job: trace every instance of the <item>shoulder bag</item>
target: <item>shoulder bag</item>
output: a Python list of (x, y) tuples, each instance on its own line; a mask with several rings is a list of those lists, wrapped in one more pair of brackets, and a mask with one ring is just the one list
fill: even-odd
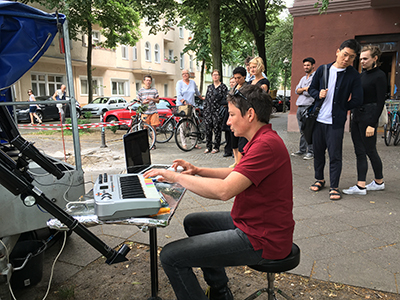
[[(323, 98), (317, 106), (315, 100), (313, 104), (312, 104), (305, 110), (304, 111), (301, 117), (302, 126), (301, 130), (305, 138), (306, 142), (310, 145), (312, 144), (312, 136), (315, 124), (318, 117), (319, 112), (324, 100)], [(324, 65), (323, 74), (323, 85), (326, 90), (327, 86), (327, 65)]]

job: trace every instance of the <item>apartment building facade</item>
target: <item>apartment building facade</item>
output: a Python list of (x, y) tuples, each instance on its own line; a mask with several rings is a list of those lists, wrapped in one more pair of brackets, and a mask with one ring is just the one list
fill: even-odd
[[(141, 88), (144, 75), (150, 74), (153, 78), (153, 85), (158, 90), (161, 97), (175, 97), (175, 88), (177, 81), (181, 79), (181, 69), (189, 69), (192, 78), (199, 86), (200, 70), (193, 53), (183, 53), (183, 49), (190, 39), (190, 32), (182, 27), (172, 26), (167, 33), (161, 32), (155, 35), (149, 35), (148, 30), (142, 22), (141, 27), (142, 37), (135, 46), (120, 45), (114, 49), (106, 49), (97, 45), (104, 38), (101, 34), (101, 28), (94, 26), (93, 31), (92, 69), (93, 83), (93, 98), (100, 96), (122, 96), (128, 101), (135, 99), (137, 91)], [(52, 44), (43, 56), (15, 85), (16, 101), (27, 101), (27, 89), (32, 88), (35, 95), (40, 96), (53, 95), (55, 90), (60, 88), (61, 84), (66, 83), (66, 76), (64, 55), (60, 54), (58, 37), (56, 36)], [(76, 98), (81, 105), (87, 104), (89, 95), (86, 65), (87, 49), (87, 36), (81, 36), (81, 41), (71, 41), (71, 54), (74, 85)]]

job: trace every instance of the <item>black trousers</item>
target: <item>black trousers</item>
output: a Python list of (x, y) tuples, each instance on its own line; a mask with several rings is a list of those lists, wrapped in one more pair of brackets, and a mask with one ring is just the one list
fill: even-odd
[(383, 167), (382, 162), (376, 148), (377, 134), (377, 129), (375, 125), (375, 134), (370, 137), (366, 137), (366, 129), (368, 125), (369, 118), (372, 114), (366, 111), (360, 110), (358, 109), (353, 111), (353, 117), (351, 123), (351, 135), (353, 143), (356, 156), (357, 176), (357, 181), (366, 181), (366, 179), (368, 168), (367, 156), (369, 157), (374, 173), (375, 179), (383, 179)]
[(333, 125), (316, 122), (314, 129), (312, 138), (314, 150), (314, 163), (315, 179), (320, 180), (324, 180), (325, 154), (328, 149), (329, 161), (330, 188), (338, 188), (339, 184), (339, 181), (342, 169), (342, 153), (343, 143), (344, 127), (334, 129)]

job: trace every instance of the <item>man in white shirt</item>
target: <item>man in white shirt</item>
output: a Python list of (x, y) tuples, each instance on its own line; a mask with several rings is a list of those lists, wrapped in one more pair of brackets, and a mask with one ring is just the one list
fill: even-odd
[(330, 64), (320, 66), (315, 73), (311, 84), (308, 90), (309, 94), (316, 100), (316, 104), (320, 109), (316, 123), (314, 128), (312, 137), (314, 154), (314, 168), (316, 182), (309, 188), (315, 192), (320, 191), (325, 185), (324, 173), (325, 159), (325, 153), (328, 149), (329, 159), (330, 183), (329, 199), (334, 201), (342, 199), (338, 188), (342, 167), (342, 155), (344, 128), (348, 111), (363, 104), (363, 90), (361, 84), (360, 74), (351, 66), (362, 48), (354, 38), (343, 42), (336, 52), (336, 61)]

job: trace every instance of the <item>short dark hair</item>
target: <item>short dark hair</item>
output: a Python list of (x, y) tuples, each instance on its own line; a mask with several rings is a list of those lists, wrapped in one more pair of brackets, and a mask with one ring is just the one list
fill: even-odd
[(247, 73), (245, 68), (240, 66), (238, 67), (236, 67), (233, 71), (233, 75), (235, 74), (239, 74), (243, 76), (244, 77), (246, 77), (246, 73)]
[(341, 50), (347, 47), (351, 49), (358, 55), (360, 54), (361, 48), (360, 44), (354, 39), (350, 39), (343, 42), (342, 43), (339, 48), (339, 50)]
[(245, 60), (245, 65), (250, 63), (250, 61), (255, 57), (251, 56), (248, 56)]
[(228, 94), (227, 100), (230, 102), (241, 111), (241, 115), (244, 116), (247, 111), (251, 108), (253, 108), (257, 117), (258, 121), (268, 124), (269, 123), (272, 107), (272, 99), (270, 95), (258, 86), (249, 84), (244, 86), (239, 90), (235, 90)]
[(150, 78), (151, 82), (152, 80), (152, 76), (150, 75), (145, 75), (143, 78), (143, 82), (146, 78)]
[(308, 58), (303, 59), (303, 63), (308, 62), (310, 62), (313, 66), (315, 63), (315, 59), (311, 57), (306, 57)]

